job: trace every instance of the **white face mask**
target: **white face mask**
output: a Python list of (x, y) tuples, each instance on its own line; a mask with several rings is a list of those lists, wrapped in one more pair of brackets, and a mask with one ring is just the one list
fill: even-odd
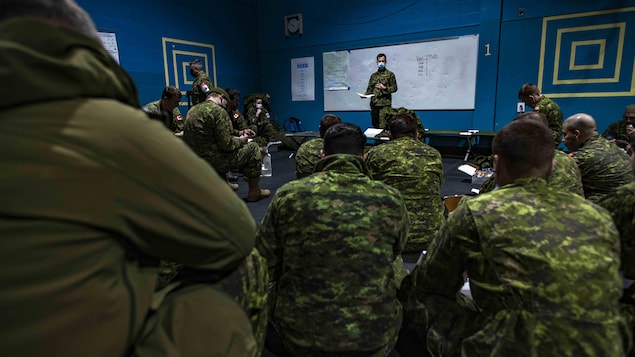
[(257, 109), (262, 109), (263, 108), (263, 104), (259, 103), (257, 103), (256, 106)]

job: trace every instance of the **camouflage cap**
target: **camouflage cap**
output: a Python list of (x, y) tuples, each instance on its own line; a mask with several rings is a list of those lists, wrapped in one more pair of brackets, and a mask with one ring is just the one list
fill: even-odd
[(635, 111), (635, 104), (630, 104), (632, 105), (627, 105), (625, 109), (625, 113), (634, 113)]
[(227, 101), (231, 100), (229, 98), (229, 96), (225, 90), (221, 88), (217, 87), (215, 87), (210, 90), (210, 92), (221, 94)]

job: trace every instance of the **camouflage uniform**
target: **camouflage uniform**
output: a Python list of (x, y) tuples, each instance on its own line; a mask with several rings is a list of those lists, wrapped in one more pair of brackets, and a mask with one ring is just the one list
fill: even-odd
[(606, 208), (611, 214), (620, 234), (622, 245), (622, 270), (625, 276), (630, 279), (635, 279), (635, 181), (621, 186), (611, 195), (606, 196), (600, 201), (600, 205)]
[(346, 153), (327, 156), (317, 164), (315, 175), (289, 182), (278, 189), (266, 213), (257, 236), (257, 249), (266, 257), (273, 289), (269, 300), (273, 307), (272, 322), (287, 348), (295, 355), (311, 355), (310, 351), (338, 353), (374, 351), (379, 355), (385, 355), (395, 343), (401, 320), (401, 306), (395, 297), (403, 264), (393, 264), (399, 260), (408, 232), (408, 221), (405, 205), (398, 190), (370, 178), (368, 170), (361, 158)]
[(627, 124), (625, 120), (620, 120), (609, 125), (602, 135), (603, 137), (607, 138), (611, 137), (611, 139), (621, 140), (628, 143), (631, 139), (626, 130), (626, 126)]
[[(247, 207), (215, 172), (161, 124), (152, 120), (141, 110), (134, 82), (114, 60), (98, 41), (65, 27), (31, 17), (0, 20), (0, 79), (13, 91), (34, 94), (0, 96), (1, 117), (18, 118), (0, 141), (3, 154), (0, 164), (0, 228), (2, 261), (9, 269), (0, 269), (0, 316), (0, 356), (118, 356), (141, 355), (148, 340), (161, 344), (148, 355), (189, 355), (184, 351), (176, 351), (166, 332), (177, 325), (181, 336), (199, 336), (202, 330), (206, 337), (187, 347), (210, 347), (209, 352), (243, 350), (253, 338), (249, 321), (240, 307), (228, 298), (205, 295), (204, 321), (179, 316), (178, 320), (158, 319), (154, 302), (159, 259), (176, 261), (217, 274), (227, 274), (237, 268), (254, 247), (256, 225)], [(210, 290), (199, 286), (167, 297), (158, 309), (164, 312), (185, 305), (199, 307), (201, 292)], [(214, 327), (219, 321), (223, 321), (222, 330)]]
[(571, 153), (579, 168), (581, 173), (585, 197), (593, 202), (597, 202), (610, 193), (617, 187), (630, 182), (634, 180), (629, 156), (622, 150), (601, 136), (597, 135), (585, 141), (576, 151)]
[(296, 162), (296, 178), (302, 178), (311, 175), (314, 171), (315, 166), (321, 159), (320, 153), (323, 148), (324, 142), (323, 138), (315, 138), (303, 143), (298, 149), (295, 156)]
[[(268, 317), (267, 302), (268, 294), (267, 285), (269, 280), (267, 268), (265, 260), (254, 248), (237, 269), (213, 285), (215, 289), (223, 292), (233, 298), (236, 302), (244, 311), (250, 319), (256, 343), (256, 355), (259, 356), (263, 353)], [(179, 280), (179, 274), (183, 268), (181, 264), (165, 261), (161, 261), (160, 273), (157, 285), (157, 290), (161, 290), (169, 284)]]
[[(171, 113), (169, 113), (172, 118), (172, 122), (170, 124), (168, 128), (173, 132), (177, 133), (182, 131), (184, 126), (184, 119), (181, 114), (181, 113), (177, 106)], [(161, 114), (162, 110), (160, 104), (161, 100), (158, 100), (147, 104), (142, 108), (147, 112), (153, 114)]]
[(214, 86), (209, 76), (204, 72), (200, 72), (193, 83), (191, 92), (192, 100), (192, 105), (195, 105), (205, 101), (210, 91)]
[(419, 137), (422, 141), (426, 136), (425, 129), (421, 120), (415, 111), (408, 109), (404, 107), (394, 108), (389, 107), (385, 107), (380, 110), (379, 115), (379, 128), (386, 130), (390, 129), (389, 128), (388, 118), (389, 118), (397, 114), (401, 114), (405, 113), (410, 114), (416, 118), (417, 122), (417, 132), (419, 133)]
[[(556, 150), (554, 157), (555, 165), (553, 173), (548, 179), (549, 186), (553, 187), (563, 192), (569, 192), (584, 196), (584, 194), (580, 171), (574, 159), (570, 157), (560, 150)], [(480, 186), (480, 194), (494, 190), (496, 183), (493, 175)]]
[[(414, 295), (425, 307), (426, 314), (419, 320), (428, 338), (428, 349), (433, 355), (462, 356), (535, 356), (546, 353), (555, 356), (624, 356), (630, 345), (630, 337), (624, 320), (620, 314), (618, 301), (622, 292), (622, 280), (619, 274), (620, 248), (617, 230), (606, 210), (578, 196), (552, 189), (540, 178), (525, 178), (485, 195), (461, 202), (432, 244), (425, 259), (403, 283), (401, 296)], [(476, 310), (460, 309), (454, 296), (464, 283), (464, 271), (468, 276)], [(406, 308), (405, 317), (411, 312)]]
[(183, 140), (189, 145), (192, 150), (205, 160), (222, 176), (227, 172), (235, 169), (241, 172), (249, 179), (260, 177), (262, 161), (262, 157), (258, 145), (253, 142), (246, 143), (232, 136), (232, 125), (227, 112), (224, 108), (211, 101), (206, 101), (189, 110), (186, 117)]
[(445, 221), (443, 203), (441, 197), (441, 190), (444, 180), (441, 156), (439, 152), (421, 141), (411, 137), (402, 137), (395, 140), (376, 146), (369, 150), (366, 160), (374, 178), (399, 189), (404, 198), (407, 207), (410, 220), (410, 228), (407, 245), (403, 252), (419, 252), (426, 249), (429, 243)]
[(270, 121), (270, 115), (266, 108), (263, 107), (261, 112), (259, 116), (256, 116), (257, 109), (252, 105), (247, 109), (246, 116), (246, 121), (249, 128), (253, 130), (256, 134), (254, 141), (261, 147), (265, 147), (269, 142), (274, 141), (275, 131), (273, 126)]
[[(372, 122), (373, 127), (379, 128), (379, 114), (381, 109), (385, 107), (391, 107), (392, 103), (392, 94), (398, 90), (396, 78), (393, 72), (387, 69), (379, 70), (371, 74), (365, 94), (375, 94), (370, 100), (370, 103)], [(387, 89), (379, 89), (374, 86), (379, 83), (382, 83)]]
[(240, 131), (244, 129), (248, 128), (248, 126), (245, 118), (240, 111), (236, 109), (232, 113), (228, 113), (232, 124), (232, 135), (235, 136), (240, 136)]
[(553, 101), (544, 95), (542, 95), (535, 105), (534, 110), (544, 115), (548, 123), (549, 128), (551, 129), (553, 133), (556, 146), (560, 144), (562, 135), (562, 128), (563, 116), (562, 112), (557, 104)]

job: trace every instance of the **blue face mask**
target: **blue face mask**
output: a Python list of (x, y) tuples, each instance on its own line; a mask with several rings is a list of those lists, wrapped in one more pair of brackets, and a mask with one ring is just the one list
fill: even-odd
[(385, 68), (386, 64), (385, 62), (381, 61), (378, 64), (378, 68), (382, 69)]

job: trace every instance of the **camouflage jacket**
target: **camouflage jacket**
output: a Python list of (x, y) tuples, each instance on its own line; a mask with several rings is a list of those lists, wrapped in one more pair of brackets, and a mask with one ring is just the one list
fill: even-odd
[(266, 259), (269, 267), (269, 275), (276, 287), (272, 318), (282, 338), (296, 345), (322, 351), (367, 351), (385, 346), (395, 339), (401, 324), (401, 306), (396, 298), (397, 286), (393, 264), (399, 258), (406, 241), (408, 222), (405, 205), (400, 194), (396, 189), (370, 178), (365, 164), (359, 157), (343, 154), (327, 156), (316, 165), (316, 173), (303, 179), (291, 181), (278, 189), (266, 213), (257, 236), (257, 248)]
[[(443, 344), (451, 346), (446, 355), (497, 356), (536, 356), (548, 350), (550, 355), (567, 356), (624, 356), (622, 336), (624, 321), (620, 314), (618, 301), (622, 293), (622, 280), (619, 274), (620, 248), (617, 230), (606, 210), (577, 196), (555, 190), (538, 178), (526, 178), (479, 197), (461, 202), (432, 244), (425, 259), (404, 282), (404, 288), (414, 288), (415, 296), (426, 305), (430, 321), (439, 327), (448, 321), (447, 310), (438, 309), (433, 302), (440, 296), (452, 299), (463, 284), (465, 271), (469, 277), (471, 292), (478, 309), (471, 317), (452, 326), (452, 330), (464, 333), (450, 335)], [(428, 333), (428, 338), (439, 339), (449, 336)]]
[[(391, 106), (392, 102), (392, 94), (398, 90), (396, 78), (393, 72), (387, 69), (381, 71), (377, 71), (371, 74), (365, 94), (374, 94), (370, 101), (370, 106)], [(381, 83), (385, 85), (387, 89), (379, 89), (374, 87), (377, 83)]]
[(432, 147), (411, 137), (402, 137), (397, 139), (374, 147), (369, 150), (366, 160), (374, 178), (398, 189), (403, 196), (407, 207), (410, 220), (410, 229), (405, 252), (412, 252), (425, 250), (431, 240), (437, 233), (441, 226), (445, 222), (444, 209), (441, 197), (441, 191), (444, 181), (442, 162), (440, 153)]
[(562, 131), (563, 114), (558, 105), (553, 101), (544, 95), (543, 94), (536, 104), (534, 110), (544, 115), (547, 120), (549, 127), (553, 132), (555, 144), (559, 145), (561, 141)]
[[(574, 159), (563, 152), (557, 149), (554, 156), (555, 166), (551, 176), (548, 179), (548, 185), (563, 192), (569, 192), (584, 196), (583, 188), (580, 171)], [(483, 183), (480, 188), (480, 194), (485, 193), (493, 190), (496, 185), (494, 176), (492, 176)]]
[(597, 135), (587, 140), (579, 147), (577, 151), (571, 153), (577, 164), (581, 173), (585, 197), (593, 202), (597, 202), (618, 187), (634, 180), (629, 156), (624, 151), (601, 136)]
[[(181, 113), (177, 106), (170, 114), (172, 118), (172, 122), (170, 123), (169, 130), (176, 133), (182, 131), (184, 126), (184, 119), (181, 114)], [(154, 114), (160, 114), (162, 110), (160, 104), (161, 100), (157, 100), (147, 104), (143, 108), (143, 110), (149, 113)]]
[(600, 205), (604, 207), (610, 212), (615, 223), (620, 233), (622, 248), (622, 269), (625, 276), (630, 279), (635, 279), (635, 186), (635, 182), (631, 182), (619, 187), (614, 194), (606, 196), (604, 199), (600, 201)]
[(248, 126), (245, 118), (240, 111), (236, 109), (230, 113), (228, 113), (231, 121), (232, 127), (232, 135), (237, 136), (239, 136), (239, 132), (244, 129), (248, 128)]
[(185, 122), (183, 139), (190, 147), (197, 154), (204, 159), (236, 150), (244, 144), (232, 135), (232, 125), (226, 109), (211, 101), (205, 101), (199, 105), (193, 107), (188, 111)]
[(209, 92), (214, 86), (209, 76), (205, 72), (201, 72), (195, 80), (192, 85), (191, 96), (192, 94), (192, 106), (197, 104), (205, 101)]
[(320, 153), (323, 148), (324, 140), (321, 138), (315, 138), (303, 143), (298, 149), (295, 156), (296, 162), (296, 178), (302, 178), (311, 175), (314, 171), (317, 162), (321, 160), (321, 156)]
[(609, 125), (602, 135), (604, 137), (608, 139), (613, 139), (625, 141), (630, 143), (630, 137), (626, 130), (626, 125), (627, 123), (623, 120), (619, 120), (621, 121), (614, 122)]
[(262, 108), (262, 112), (258, 115), (256, 115), (257, 107), (256, 109), (253, 105), (247, 109), (246, 115), (246, 121), (248, 126), (256, 133), (256, 137), (254, 139), (258, 145), (262, 147), (266, 146), (268, 142), (275, 141), (275, 130), (273, 126), (270, 121), (270, 114), (266, 108)]

